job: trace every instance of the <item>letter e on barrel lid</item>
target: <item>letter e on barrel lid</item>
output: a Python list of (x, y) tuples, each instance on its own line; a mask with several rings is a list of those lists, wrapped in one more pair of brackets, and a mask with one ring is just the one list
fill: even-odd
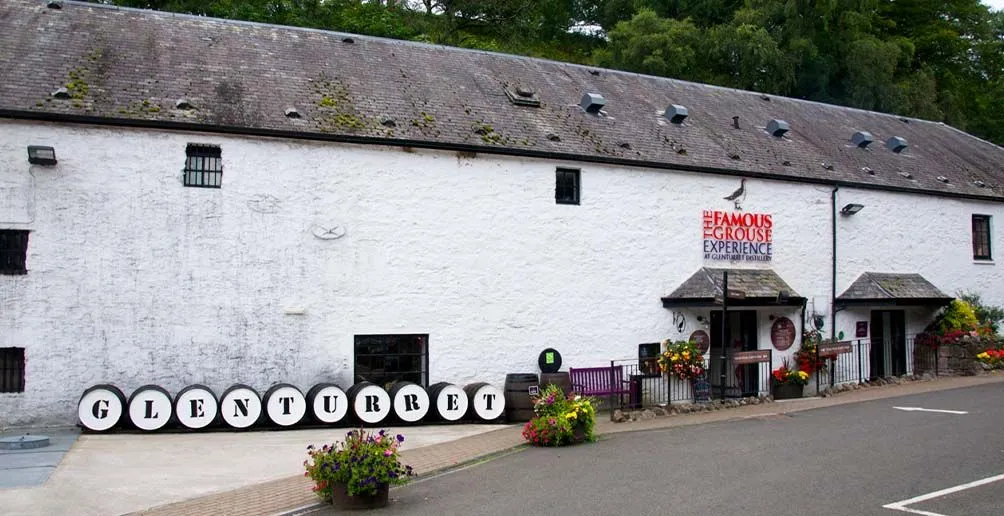
[(194, 384), (186, 387), (179, 391), (174, 400), (174, 409), (177, 420), (183, 427), (194, 430), (202, 429), (210, 425), (216, 420), (219, 413), (219, 402), (214, 392), (205, 385)]

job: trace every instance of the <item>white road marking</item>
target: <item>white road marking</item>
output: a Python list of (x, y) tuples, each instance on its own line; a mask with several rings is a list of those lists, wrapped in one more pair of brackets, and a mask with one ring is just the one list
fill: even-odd
[(947, 410), (937, 409), (929, 409), (917, 407), (897, 407), (895, 406), (892, 408), (905, 411), (918, 411), (950, 414), (963, 415), (968, 414), (968, 412), (964, 411)]
[(915, 504), (984, 485), (999, 481), (1004, 479), (1004, 473), (972, 482), (926, 494), (902, 501), (884, 505), (883, 508), (926, 516), (948, 516), (943, 514), (909, 508), (905, 506)]

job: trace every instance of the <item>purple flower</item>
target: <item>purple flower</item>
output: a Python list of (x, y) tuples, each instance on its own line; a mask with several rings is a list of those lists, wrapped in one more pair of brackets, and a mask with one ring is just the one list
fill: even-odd
[(385, 434), (385, 430), (380, 430), (379, 433), (380, 436), (383, 436)]
[(404, 436), (400, 434), (397, 434), (396, 437), (397, 442), (402, 443), (404, 440)]

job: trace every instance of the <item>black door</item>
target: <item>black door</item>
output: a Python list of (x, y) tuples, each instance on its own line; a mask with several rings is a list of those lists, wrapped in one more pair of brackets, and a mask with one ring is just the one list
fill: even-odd
[[(734, 367), (722, 364), (722, 347), (725, 346), (725, 354), (730, 357), (734, 352), (758, 350), (757, 333), (757, 315), (755, 310), (729, 310), (728, 315), (728, 338), (723, 339), (722, 328), (722, 311), (711, 312), (710, 331), (710, 344), (711, 362), (709, 370), (709, 379), (714, 393), (728, 397), (748, 396), (759, 394), (758, 364), (750, 364)], [(725, 381), (723, 390), (722, 377), (723, 366), (725, 370)]]
[(870, 378), (905, 375), (907, 370), (905, 323), (905, 312), (901, 310), (872, 310), (871, 321)]

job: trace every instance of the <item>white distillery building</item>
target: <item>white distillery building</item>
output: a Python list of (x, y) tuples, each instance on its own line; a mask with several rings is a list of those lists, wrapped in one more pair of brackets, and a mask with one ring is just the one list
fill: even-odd
[[(803, 326), (822, 323), (824, 337), (868, 340), (878, 351), (865, 356), (865, 375), (907, 374), (914, 367), (904, 343), (928, 324), (938, 308), (961, 289), (980, 293), (988, 303), (1004, 304), (1003, 274), (994, 261), (1004, 209), (1004, 149), (940, 123), (577, 65), (367, 37), (67, 2), (58, 11), (34, 0), (6, 0), (0, 9), (0, 266), (1, 426), (74, 423), (81, 391), (94, 384), (113, 383), (128, 392), (153, 383), (172, 392), (199, 382), (219, 392), (238, 381), (262, 391), (279, 381), (305, 388), (324, 380), (348, 386), (360, 380), (502, 384), (507, 373), (537, 371), (538, 353), (548, 347), (560, 350), (566, 368), (599, 366), (637, 357), (642, 344), (704, 332), (712, 349), (771, 350), (772, 367), (798, 349)], [(721, 300), (730, 301), (728, 338), (721, 336)], [(721, 296), (724, 270), (736, 295)]]

